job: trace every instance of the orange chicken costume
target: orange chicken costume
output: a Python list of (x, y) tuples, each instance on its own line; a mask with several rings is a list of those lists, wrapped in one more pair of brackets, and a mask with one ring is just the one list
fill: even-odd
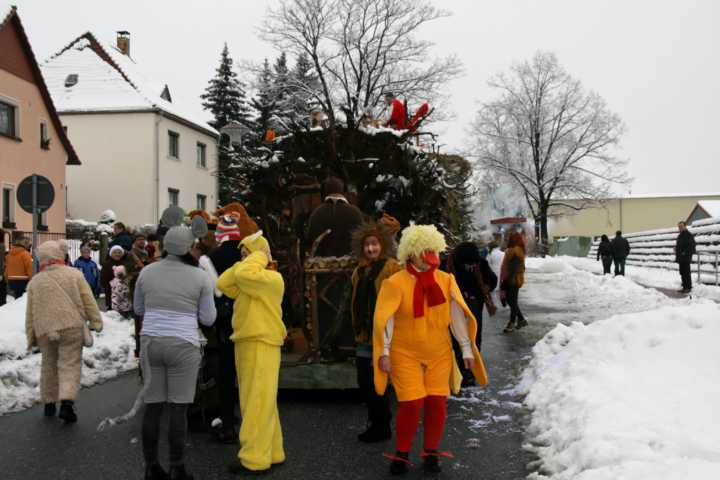
[[(475, 343), (477, 324), (473, 314), (467, 306), (453, 275), (437, 270), (439, 253), (446, 249), (445, 237), (432, 225), (414, 225), (403, 230), (398, 253), (398, 260), (406, 265), (404, 269), (383, 282), (376, 304), (373, 333), (373, 360), (376, 392), (381, 395), (385, 392), (389, 377), (393, 384), (399, 403), (396, 426), (397, 452), (392, 458), (391, 473), (400, 474), (405, 472), (409, 463), (408, 454), (418, 427), (421, 412), (424, 408), (424, 468), (428, 473), (440, 472), (438, 450), (446, 419), (446, 400), (451, 392), (458, 392), (462, 378), (454, 357), (451, 338), (451, 330), (463, 350), (463, 357), (468, 363), (472, 358), (472, 372), (481, 386), (488, 383), (487, 373)], [(389, 375), (379, 367), (383, 356), (390, 357)], [(426, 269), (422, 271), (414, 265), (417, 258), (422, 258)]]

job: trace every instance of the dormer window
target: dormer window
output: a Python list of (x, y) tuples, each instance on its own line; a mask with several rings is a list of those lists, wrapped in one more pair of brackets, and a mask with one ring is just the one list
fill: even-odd
[(78, 83), (79, 78), (78, 74), (70, 74), (66, 77), (65, 82), (65, 87), (68, 88), (72, 87)]

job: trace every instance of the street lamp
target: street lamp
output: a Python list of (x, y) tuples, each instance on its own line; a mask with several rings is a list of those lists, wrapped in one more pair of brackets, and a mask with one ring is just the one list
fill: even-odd
[(221, 137), (226, 134), (230, 141), (230, 146), (237, 144), (242, 144), (243, 136), (249, 132), (248, 128), (244, 125), (236, 121), (232, 121), (220, 128)]

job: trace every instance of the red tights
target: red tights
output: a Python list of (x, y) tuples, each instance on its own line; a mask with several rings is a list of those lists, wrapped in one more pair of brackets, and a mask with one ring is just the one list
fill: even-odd
[(424, 398), (405, 402), (399, 402), (396, 421), (396, 449), (400, 452), (409, 452), (418, 427), (421, 412), (424, 405), (424, 450), (438, 450), (444, 429), (447, 415), (446, 396), (428, 396)]

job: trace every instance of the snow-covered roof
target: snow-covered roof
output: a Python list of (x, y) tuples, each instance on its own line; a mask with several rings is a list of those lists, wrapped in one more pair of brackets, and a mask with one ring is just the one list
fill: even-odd
[(702, 200), (698, 202), (699, 206), (712, 218), (720, 217), (720, 200)]
[[(113, 46), (99, 42), (93, 33), (87, 32), (74, 40), (65, 48), (53, 56), (41, 66), (55, 104), (60, 113), (104, 112), (161, 111), (178, 121), (212, 136), (218, 136), (218, 132), (202, 118), (195, 114), (175, 98), (170, 102), (161, 97), (166, 87), (164, 83), (155, 82), (144, 76), (136, 62)], [(65, 86), (68, 75), (77, 75), (76, 83), (71, 86)]]

